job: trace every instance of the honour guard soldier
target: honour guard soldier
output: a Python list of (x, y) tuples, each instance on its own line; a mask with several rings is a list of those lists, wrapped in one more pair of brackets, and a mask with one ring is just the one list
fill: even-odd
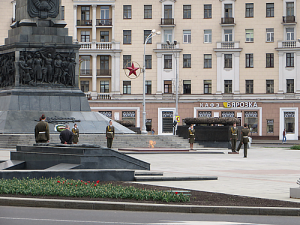
[(35, 127), (35, 137), (36, 143), (45, 143), (49, 142), (50, 138), (49, 130), (49, 126), (47, 122), (45, 122), (46, 116), (43, 114), (40, 119), (40, 121)]
[(233, 127), (231, 127), (231, 142), (232, 152), (236, 152), (236, 148), (237, 136), (237, 132), (238, 130), (236, 126), (236, 122), (235, 124), (234, 122)]
[(238, 147), (237, 151), (239, 152), (239, 151), (241, 147), (243, 143), (244, 145), (244, 158), (247, 158), (247, 147), (249, 139), (248, 140), (248, 136), (250, 129), (249, 131), (248, 127), (246, 122), (244, 125), (244, 127), (241, 131), (241, 141)]
[(113, 125), (112, 127), (112, 122), (110, 119), (109, 124), (106, 128), (106, 134), (107, 144), (107, 148), (111, 148), (112, 147), (112, 143), (114, 138), (114, 132), (115, 134), (114, 127)]

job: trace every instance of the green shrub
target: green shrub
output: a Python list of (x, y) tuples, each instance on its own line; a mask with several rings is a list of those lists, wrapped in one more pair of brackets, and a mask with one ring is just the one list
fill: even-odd
[(293, 145), (293, 146), (289, 148), (295, 150), (300, 150), (300, 145)]
[(147, 200), (170, 202), (185, 202), (190, 200), (190, 197), (182, 194), (183, 193), (176, 193), (154, 190), (139, 189), (131, 186), (127, 187), (119, 185), (114, 185), (110, 183), (106, 184), (102, 184), (98, 181), (92, 181), (72, 180), (58, 177), (56, 178), (51, 178), (31, 179), (27, 178), (19, 179), (14, 178), (12, 179), (0, 179), (0, 194), (12, 194), (19, 195), (17, 194), (37, 196), (54, 196), (77, 197), (104, 198), (119, 198), (124, 199)]

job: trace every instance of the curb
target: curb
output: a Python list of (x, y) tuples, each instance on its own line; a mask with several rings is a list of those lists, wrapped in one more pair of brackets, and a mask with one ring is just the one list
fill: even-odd
[(179, 205), (157, 204), (140, 203), (122, 202), (91, 201), (77, 200), (44, 199), (24, 198), (0, 197), (0, 206), (38, 207), (49, 208), (80, 209), (95, 210), (112, 210), (135, 211), (163, 212), (190, 213), (198, 213), (221, 214), (253, 215), (261, 215), (284, 216), (300, 216), (300, 208), (292, 208), (270, 207), (249, 207), (227, 206), (208, 206), (186, 205)]

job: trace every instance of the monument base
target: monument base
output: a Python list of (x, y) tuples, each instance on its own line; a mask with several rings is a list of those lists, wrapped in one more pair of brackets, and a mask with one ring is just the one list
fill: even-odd
[(290, 188), (290, 198), (293, 198), (300, 199), (300, 188)]

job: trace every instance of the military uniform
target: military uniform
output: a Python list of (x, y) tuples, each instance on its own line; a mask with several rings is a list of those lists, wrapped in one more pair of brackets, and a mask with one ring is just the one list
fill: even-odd
[(188, 135), (189, 143), (192, 144), (193, 144), (195, 140), (195, 129), (188, 128), (190, 129), (188, 129), (189, 133), (189, 137)]
[(112, 144), (114, 136), (115, 131), (114, 130), (114, 126), (110, 125), (109, 124), (106, 128), (106, 132), (107, 144), (107, 148), (111, 148), (112, 146)]
[(248, 139), (248, 135), (250, 130), (247, 128), (243, 128), (241, 132), (242, 138), (241, 136), (241, 141), (238, 147), (237, 151), (239, 151), (242, 145), (243, 143), (244, 145), (244, 155), (245, 159), (247, 157), (247, 153)]
[(49, 127), (48, 123), (44, 121), (40, 121), (35, 127), (35, 137), (36, 143), (47, 143), (49, 139), (50, 141)]
[(236, 148), (237, 136), (237, 131), (238, 131), (237, 127), (231, 127), (231, 142), (232, 152), (236, 152)]
[(79, 129), (78, 128), (74, 129), (76, 128), (72, 128), (73, 136), (73, 143), (78, 143), (79, 141)]

